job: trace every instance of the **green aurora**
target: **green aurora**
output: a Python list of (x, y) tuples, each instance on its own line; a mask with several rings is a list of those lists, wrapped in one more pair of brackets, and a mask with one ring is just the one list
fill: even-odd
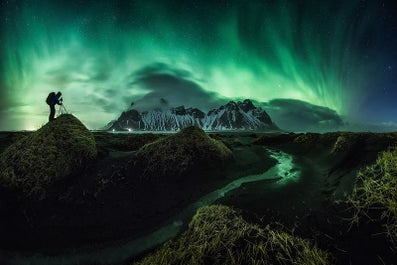
[(250, 98), (260, 102), (267, 102), (273, 99), (294, 99), (335, 110), (339, 116), (356, 118), (367, 93), (369, 75), (376, 63), (384, 58), (377, 55), (375, 49), (380, 33), (376, 28), (379, 5), (360, 1), (224, 1), (205, 1), (198, 3), (191, 1), (55, 1), (23, 0), (2, 2), (3, 18), (1, 32), (1, 66), (0, 83), (1, 89), (0, 130), (15, 129), (36, 129), (47, 121), (48, 106), (43, 102), (49, 91), (63, 91), (66, 107), (92, 129), (98, 128), (115, 118), (135, 100), (150, 92), (149, 88), (131, 81), (132, 76), (143, 68), (158, 63), (183, 74), (183, 78), (195, 83), (205, 92), (221, 100), (226, 98), (235, 99)]

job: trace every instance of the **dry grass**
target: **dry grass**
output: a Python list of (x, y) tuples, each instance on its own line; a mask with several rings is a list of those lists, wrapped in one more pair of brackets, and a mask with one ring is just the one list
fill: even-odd
[(376, 222), (383, 224), (385, 234), (386, 234), (391, 241), (395, 249), (397, 249), (397, 147), (388, 151), (381, 153), (375, 163), (364, 170), (358, 173), (356, 183), (352, 195), (349, 199), (349, 203), (351, 203), (354, 208), (355, 212), (352, 218), (352, 224), (359, 224), (359, 221), (364, 217)]
[(166, 175), (177, 176), (184, 175), (188, 173), (205, 169), (219, 167), (233, 157), (232, 152), (223, 143), (208, 136), (204, 131), (197, 127), (192, 126), (184, 129), (176, 134), (165, 137), (151, 143), (145, 145), (139, 149), (136, 155), (137, 160), (141, 167), (145, 169), (145, 175)]
[(136, 264), (138, 265), (148, 265), (150, 264), (165, 265), (188, 264), (193, 265), (212, 264), (216, 265), (231, 264), (287, 264), (316, 265), (329, 264), (329, 255), (325, 252), (320, 250), (308, 241), (287, 233), (273, 230), (268, 227), (264, 228), (248, 223), (240, 216), (238, 212), (228, 207), (219, 205), (201, 207), (190, 223), (188, 229), (177, 239), (167, 242), (154, 253), (148, 256)]
[(55, 182), (64, 178), (69, 175), (86, 160), (96, 157), (96, 147), (94, 138), (91, 132), (77, 119), (73, 115), (66, 114), (45, 125), (34, 133), (16, 142), (7, 148), (0, 156), (0, 185), (15, 189), (22, 192), (26, 197), (41, 199), (45, 197), (47, 188)]

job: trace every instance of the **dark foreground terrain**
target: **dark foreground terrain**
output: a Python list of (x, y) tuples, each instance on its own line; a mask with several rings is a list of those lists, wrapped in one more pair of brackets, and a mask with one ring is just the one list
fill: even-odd
[[(141, 264), (246, 264), (247, 260), (242, 258), (244, 251), (231, 258), (237, 249), (248, 248), (242, 242), (250, 242), (249, 249), (257, 249), (251, 253), (252, 264), (363, 264), (395, 264), (396, 257), (392, 223), (395, 212), (380, 202), (360, 209), (360, 197), (365, 191), (357, 189), (362, 181), (356, 176), (371, 164), (378, 163), (377, 172), (382, 172), (382, 161), (377, 161), (379, 154), (397, 143), (397, 134), (345, 133), (303, 134), (219, 133), (206, 134), (197, 128), (191, 128), (176, 135), (148, 134), (117, 134), (93, 131), (96, 151), (95, 155), (80, 151), (70, 158), (73, 167), (66, 167), (69, 160), (64, 159), (59, 166), (69, 170), (67, 174), (51, 173), (58, 178), (53, 181), (47, 177), (33, 181), (20, 180), (22, 169), (10, 169), (11, 161), (24, 161), (41, 151), (37, 150), (28, 156), (18, 153), (20, 149), (34, 147), (33, 141), (42, 141), (40, 137), (30, 140), (36, 132), (0, 133), (0, 146), (2, 174), (0, 194), (0, 264), (15, 263), (15, 256), (21, 257), (22, 265), (35, 253), (54, 258), (47, 264), (54, 264), (57, 255), (94, 251), (111, 246), (122, 246), (127, 242), (162, 227), (199, 198), (239, 178), (264, 173), (278, 162), (268, 153), (281, 151), (293, 157), (294, 170), (299, 172), (299, 178), (287, 181), (281, 176), (259, 181), (246, 183), (212, 202), (220, 207), (204, 209), (195, 216), (191, 224), (184, 223), (180, 232), (187, 231), (179, 238), (157, 249), (150, 248), (138, 254), (110, 263), (115, 264), (132, 264), (149, 255)], [(248, 238), (254, 232), (260, 235), (253, 240), (235, 237), (226, 242), (211, 240), (206, 233), (217, 229), (203, 226), (207, 223), (225, 222), (222, 239), (238, 230), (247, 231)], [(279, 245), (280, 251), (266, 252), (257, 238), (269, 240), (270, 236), (284, 238), (292, 250), (286, 252), (286, 247)], [(297, 253), (312, 247), (312, 256), (327, 258), (318, 263), (311, 263)], [(51, 165), (33, 162), (28, 165), (44, 172), (51, 169)], [(291, 261), (277, 259), (283, 250)], [(109, 264), (105, 258), (86, 264)], [(14, 152), (9, 150), (19, 141), (25, 141)], [(43, 150), (55, 156), (65, 156), (62, 152)], [(194, 250), (178, 247), (178, 244), (196, 246)], [(75, 159), (81, 153), (85, 153), (84, 159)], [(382, 217), (387, 210), (389, 214), (386, 219)], [(218, 257), (211, 260), (204, 256)], [(196, 239), (197, 231), (203, 231)], [(300, 238), (310, 243), (301, 243)], [(77, 261), (69, 264), (83, 264)], [(24, 178), (32, 177), (27, 173)]]

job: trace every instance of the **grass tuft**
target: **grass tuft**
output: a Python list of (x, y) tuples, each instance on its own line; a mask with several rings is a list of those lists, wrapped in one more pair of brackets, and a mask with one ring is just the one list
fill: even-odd
[(358, 224), (361, 219), (366, 218), (382, 224), (384, 228), (384, 232), (392, 242), (393, 247), (397, 249), (397, 148), (393, 148), (380, 154), (374, 164), (359, 172), (357, 175), (356, 183), (351, 196), (348, 200), (353, 207), (354, 211), (354, 214), (351, 220), (352, 224)]
[(21, 191), (24, 196), (31, 198), (42, 199), (45, 197), (47, 188), (57, 181), (62, 179), (69, 175), (86, 160), (94, 158), (97, 152), (94, 138), (92, 134), (80, 121), (70, 114), (65, 114), (50, 122), (32, 134), (16, 142), (7, 148), (0, 156), (0, 185)]
[(186, 264), (196, 265), (209, 264), (219, 265), (224, 264), (233, 264), (237, 265), (248, 264), (285, 264), (316, 265), (329, 264), (329, 255), (325, 252), (319, 249), (307, 240), (294, 236), (284, 232), (273, 230), (268, 227), (264, 228), (246, 222), (237, 211), (226, 206), (218, 205), (201, 207), (195, 215), (189, 225), (187, 230), (179, 238), (169, 241), (162, 246), (154, 253), (146, 257), (136, 265), (145, 265), (154, 264), (163, 265)]

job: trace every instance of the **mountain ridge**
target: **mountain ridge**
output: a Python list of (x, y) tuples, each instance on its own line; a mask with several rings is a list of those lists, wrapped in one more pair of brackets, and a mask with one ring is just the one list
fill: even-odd
[(140, 112), (135, 109), (130, 109), (121, 113), (118, 119), (107, 124), (107, 130), (118, 131), (129, 131), (133, 130), (154, 131), (177, 131), (190, 126), (196, 126), (207, 131), (231, 131), (236, 130), (240, 131), (265, 130), (270, 131), (279, 129), (264, 109), (255, 106), (248, 98), (243, 101), (231, 101), (226, 104), (211, 110), (206, 113), (197, 108), (192, 107), (186, 108), (182, 105), (177, 107), (159, 108), (152, 110), (144, 111)]

